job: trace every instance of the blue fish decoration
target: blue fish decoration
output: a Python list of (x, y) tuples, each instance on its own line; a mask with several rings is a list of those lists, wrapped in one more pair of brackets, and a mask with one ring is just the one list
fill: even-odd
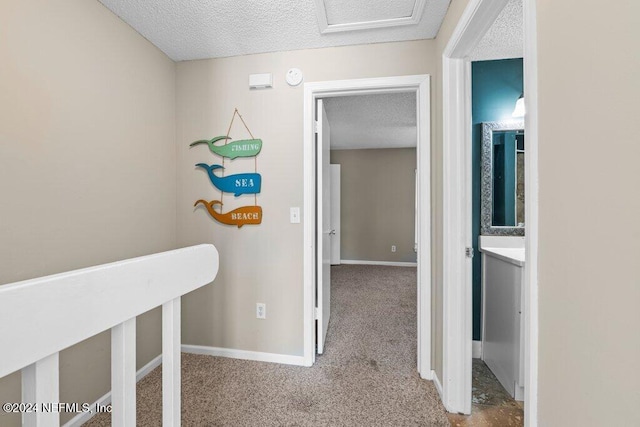
[(216, 164), (210, 165), (203, 163), (199, 163), (194, 166), (206, 169), (211, 182), (214, 186), (223, 192), (232, 193), (237, 197), (243, 194), (256, 194), (261, 192), (261, 175), (256, 173), (247, 173), (230, 175), (225, 177), (221, 177), (214, 174), (214, 170), (220, 169), (224, 169), (224, 167)]

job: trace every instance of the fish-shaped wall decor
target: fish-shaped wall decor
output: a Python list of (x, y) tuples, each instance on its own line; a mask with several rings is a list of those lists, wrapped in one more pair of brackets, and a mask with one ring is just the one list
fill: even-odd
[(214, 186), (223, 192), (232, 193), (237, 197), (243, 194), (256, 194), (261, 192), (261, 175), (257, 173), (246, 173), (230, 175), (225, 177), (221, 177), (214, 174), (214, 170), (220, 169), (224, 169), (224, 167), (216, 164), (212, 165), (208, 165), (204, 163), (199, 163), (194, 166), (206, 169), (211, 182)]
[(261, 151), (262, 145), (262, 140), (260, 139), (239, 140), (228, 143), (224, 145), (215, 145), (215, 142), (222, 140), (227, 140), (232, 138), (224, 136), (213, 137), (211, 140), (199, 140), (190, 144), (190, 147), (201, 144), (207, 144), (211, 152), (220, 156), (228, 158), (232, 160), (239, 157), (254, 157)]
[(194, 207), (199, 204), (203, 204), (212, 218), (221, 223), (229, 225), (236, 225), (239, 229), (244, 225), (256, 225), (262, 223), (262, 208), (259, 206), (244, 206), (226, 213), (217, 212), (214, 208), (215, 205), (224, 205), (220, 200), (214, 200), (209, 202), (201, 199), (195, 202)]

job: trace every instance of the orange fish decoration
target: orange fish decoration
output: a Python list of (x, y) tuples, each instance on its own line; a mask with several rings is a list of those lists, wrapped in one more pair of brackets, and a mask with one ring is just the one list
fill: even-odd
[(220, 213), (214, 210), (215, 205), (223, 205), (222, 201), (216, 200), (208, 202), (201, 199), (195, 202), (194, 207), (201, 203), (205, 206), (210, 215), (218, 222), (229, 225), (235, 225), (239, 228), (245, 225), (254, 225), (261, 224), (262, 220), (262, 206), (244, 206), (226, 213)]

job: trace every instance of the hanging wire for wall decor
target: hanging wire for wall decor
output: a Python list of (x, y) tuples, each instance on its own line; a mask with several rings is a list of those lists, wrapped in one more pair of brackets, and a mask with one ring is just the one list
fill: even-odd
[[(262, 207), (257, 205), (257, 194), (261, 192), (262, 178), (257, 172), (257, 156), (260, 152), (262, 147), (262, 140), (254, 137), (237, 108), (234, 111), (226, 136), (216, 136), (209, 140), (199, 140), (191, 143), (190, 147), (203, 144), (207, 145), (212, 153), (222, 158), (221, 164), (198, 163), (195, 166), (206, 171), (212, 185), (220, 191), (220, 199), (208, 201), (203, 199), (197, 200), (194, 205), (195, 208), (200, 204), (204, 205), (211, 217), (222, 224), (235, 225), (239, 228), (245, 225), (251, 225), (262, 224)], [(237, 158), (250, 158), (254, 157), (254, 172), (234, 174), (225, 176), (225, 159), (233, 160)], [(233, 193), (235, 197), (254, 194), (254, 205), (243, 206), (224, 213), (223, 208), (224, 193)], [(251, 139), (231, 141), (230, 134), (236, 116), (240, 118)], [(225, 144), (215, 144), (222, 140)]]

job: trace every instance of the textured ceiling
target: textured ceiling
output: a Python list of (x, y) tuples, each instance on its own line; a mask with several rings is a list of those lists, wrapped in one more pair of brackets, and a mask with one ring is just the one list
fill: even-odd
[(522, 0), (510, 0), (478, 45), (469, 58), (474, 61), (483, 60), (491, 60), (523, 57), (524, 42), (523, 35), (523, 4)]
[[(98, 0), (174, 60), (178, 61), (301, 49), (435, 38), (451, 0), (427, 0), (422, 16), (418, 24), (396, 27), (325, 34), (320, 33), (316, 6), (314, 0), (143, 0)], [(326, 0), (328, 19), (365, 21), (380, 16), (388, 18), (388, 12), (405, 14), (409, 6), (413, 7), (413, 1), (397, 0), (398, 4), (390, 9), (386, 4), (395, 2), (376, 0), (351, 0), (347, 2), (335, 0)], [(348, 4), (348, 7), (336, 8), (338, 4)]]
[(337, 149), (392, 148), (415, 147), (417, 139), (416, 97), (415, 93), (396, 93), (390, 94), (363, 95), (327, 98), (324, 103), (331, 130), (331, 149)]

